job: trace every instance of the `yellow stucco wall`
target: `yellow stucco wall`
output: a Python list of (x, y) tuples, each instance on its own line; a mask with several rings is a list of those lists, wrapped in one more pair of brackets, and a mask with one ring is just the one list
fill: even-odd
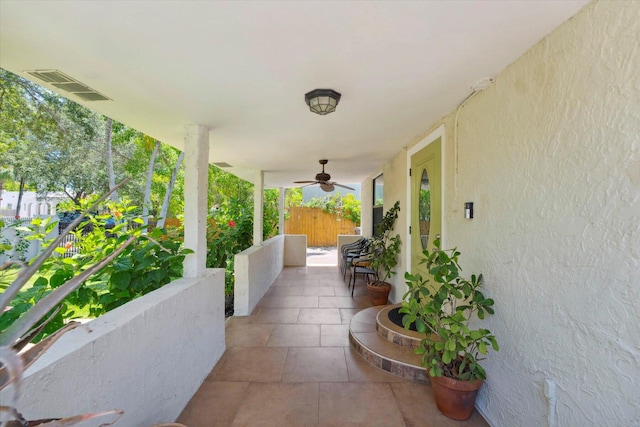
[[(456, 110), (435, 124), (425, 123), (425, 134), (408, 144), (409, 148), (440, 125), (445, 124), (445, 239), (448, 246), (459, 246), (464, 274), (484, 273), (486, 294), (496, 300), (496, 315), (483, 324), (495, 334), (502, 348), (485, 362), (489, 378), (481, 392), (477, 406), (493, 426), (587, 425), (614, 426), (640, 425), (640, 276), (640, 18), (640, 1), (591, 2), (498, 75), (492, 85), (466, 102), (457, 114), (457, 135), (453, 133)], [(398, 200), (406, 207), (406, 152), (402, 152), (385, 166), (385, 209)], [(475, 219), (464, 220), (463, 207), (466, 201), (474, 202)], [(398, 301), (404, 290), (400, 268), (392, 300)], [(398, 227), (407, 227), (405, 215)]]

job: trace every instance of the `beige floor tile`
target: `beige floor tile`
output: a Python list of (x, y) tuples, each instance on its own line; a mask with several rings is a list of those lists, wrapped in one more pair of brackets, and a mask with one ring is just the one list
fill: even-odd
[(274, 325), (272, 324), (235, 324), (233, 325), (227, 325), (225, 332), (227, 348), (232, 347), (262, 347), (266, 346)]
[(310, 287), (304, 287), (302, 295), (307, 296), (335, 296), (335, 288), (330, 286), (312, 286)]
[(356, 314), (362, 310), (358, 309), (348, 308), (346, 309), (342, 308), (340, 309), (341, 317), (341, 323), (344, 324), (349, 324), (351, 321), (352, 317)]
[(304, 288), (295, 287), (291, 286), (283, 286), (275, 287), (273, 285), (265, 295), (265, 297), (269, 296), (270, 297), (296, 296), (300, 296), (304, 294), (303, 293)]
[(335, 347), (336, 348), (290, 348), (288, 353), (283, 375), (283, 382), (330, 382), (348, 381), (346, 364), (343, 349)]
[(275, 280), (271, 287), (294, 287), (298, 286), (298, 280), (296, 280), (292, 278), (283, 278), (279, 277), (279, 278)]
[(226, 326), (241, 324), (246, 324), (250, 323), (251, 317), (249, 316), (234, 316), (236, 315), (229, 317), (226, 321)]
[(395, 399), (399, 406), (405, 422), (407, 426), (424, 427), (488, 427), (487, 423), (475, 409), (471, 418), (465, 422), (452, 420), (441, 414), (437, 408), (431, 387), (427, 385), (419, 384), (408, 382), (391, 384)]
[[(336, 296), (347, 296), (352, 297), (351, 293), (352, 293), (351, 289), (346, 285), (345, 286), (337, 287), (336, 290)], [(366, 296), (368, 300), (368, 294), (366, 288), (356, 288), (353, 293), (353, 297), (356, 298), (354, 297)]]
[(338, 286), (334, 287), (335, 296), (346, 296), (350, 297), (351, 295), (351, 290), (345, 285), (343, 286)]
[(331, 285), (328, 281), (315, 277), (309, 277), (300, 284), (305, 287), (331, 287)]
[(300, 309), (298, 308), (262, 308), (250, 316), (250, 323), (262, 324), (277, 323), (279, 324), (284, 323), (296, 323), (298, 318)]
[(341, 324), (341, 318), (340, 314), (339, 309), (335, 308), (318, 309), (314, 308), (301, 308), (298, 320), (298, 324)]
[(344, 348), (348, 372), (349, 381), (354, 382), (404, 382), (407, 381), (389, 373), (372, 365), (368, 362), (350, 346)]
[(257, 351), (255, 348), (243, 347), (227, 348), (223, 357), (207, 380), (214, 381), (239, 381), (262, 382), (276, 382), (281, 380), (285, 361), (287, 354), (287, 348), (261, 348)]
[[(374, 349), (383, 349), (390, 344), (378, 339), (375, 329), (375, 317), (381, 306), (352, 321), (354, 315), (371, 305), (364, 285), (359, 279), (353, 300), (337, 267), (285, 268), (252, 316), (232, 316), (226, 323), (227, 350), (180, 417), (180, 421), (191, 427), (210, 426), (391, 426), (488, 426), (477, 411), (469, 422), (452, 421), (440, 414), (435, 405), (430, 386), (411, 382), (390, 374), (367, 363), (348, 343), (350, 322), (358, 337)], [(397, 348), (396, 353), (399, 358), (408, 357), (407, 350)], [(285, 302), (292, 307), (272, 307)]]
[[(366, 293), (366, 289), (364, 293), (360, 292), (356, 289), (355, 295), (354, 295), (353, 299), (356, 301), (357, 307), (362, 309), (372, 307), (371, 300), (370, 296)], [(385, 306), (380, 306), (383, 307)]]
[(319, 278), (319, 283), (323, 286), (338, 288), (347, 288), (347, 285), (345, 281), (344, 281), (340, 278)]
[(221, 427), (231, 425), (244, 398), (249, 384), (248, 382), (215, 382), (205, 381), (193, 397), (176, 422), (182, 423), (191, 427)]
[(338, 296), (334, 297), (319, 297), (319, 308), (359, 308), (357, 302), (349, 296)]
[(287, 426), (316, 426), (318, 422), (318, 403), (319, 385), (315, 383), (284, 383), (264, 384), (252, 383), (248, 388), (246, 395), (232, 425), (233, 427), (246, 426), (276, 427)]
[(389, 384), (381, 383), (349, 383), (345, 384), (335, 383), (321, 383), (319, 395), (319, 420), (321, 426), (373, 426), (388, 427), (405, 425), (400, 411), (394, 398)]
[(282, 307), (282, 305), (284, 297), (280, 296), (264, 296), (258, 303), (255, 308), (278, 308)]
[(318, 308), (318, 296), (283, 296), (282, 307), (285, 308)]
[(321, 347), (344, 347), (349, 346), (349, 326), (340, 324), (341, 325), (336, 325), (323, 324), (321, 327)]
[(292, 324), (279, 324), (274, 327), (267, 345), (269, 347), (320, 347), (320, 325)]

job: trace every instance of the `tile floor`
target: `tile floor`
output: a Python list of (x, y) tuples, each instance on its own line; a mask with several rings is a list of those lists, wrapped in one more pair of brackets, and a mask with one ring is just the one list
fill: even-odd
[(353, 299), (336, 266), (309, 266), (301, 268), (286, 268), (273, 284), (251, 316), (229, 318), (226, 327), (226, 351), (177, 421), (192, 427), (237, 426), (456, 426), (488, 426), (477, 411), (467, 422), (453, 421), (440, 414), (436, 407), (430, 387), (400, 379), (370, 365), (348, 345), (349, 323), (354, 314), (370, 305), (363, 282), (359, 279)]

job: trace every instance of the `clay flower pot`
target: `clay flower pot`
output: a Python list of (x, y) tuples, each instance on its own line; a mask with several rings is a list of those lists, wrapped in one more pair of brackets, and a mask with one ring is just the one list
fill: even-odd
[(373, 306), (386, 305), (388, 302), (388, 297), (391, 290), (391, 285), (385, 282), (376, 282), (376, 284), (368, 283), (367, 288)]
[(474, 407), (477, 394), (483, 383), (483, 380), (477, 379), (472, 382), (457, 380), (448, 377), (443, 376), (439, 377), (430, 377), (432, 387), (438, 409), (447, 417), (457, 420), (466, 420), (471, 417)]

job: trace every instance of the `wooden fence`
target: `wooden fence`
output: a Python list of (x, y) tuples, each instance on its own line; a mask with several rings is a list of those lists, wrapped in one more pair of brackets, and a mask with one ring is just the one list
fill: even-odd
[(358, 225), (347, 219), (339, 217), (338, 215), (323, 212), (320, 208), (298, 207), (289, 208), (290, 217), (285, 220), (284, 229), (285, 234), (307, 234), (307, 247), (332, 247), (337, 246), (337, 238), (338, 234), (356, 234), (355, 229)]

